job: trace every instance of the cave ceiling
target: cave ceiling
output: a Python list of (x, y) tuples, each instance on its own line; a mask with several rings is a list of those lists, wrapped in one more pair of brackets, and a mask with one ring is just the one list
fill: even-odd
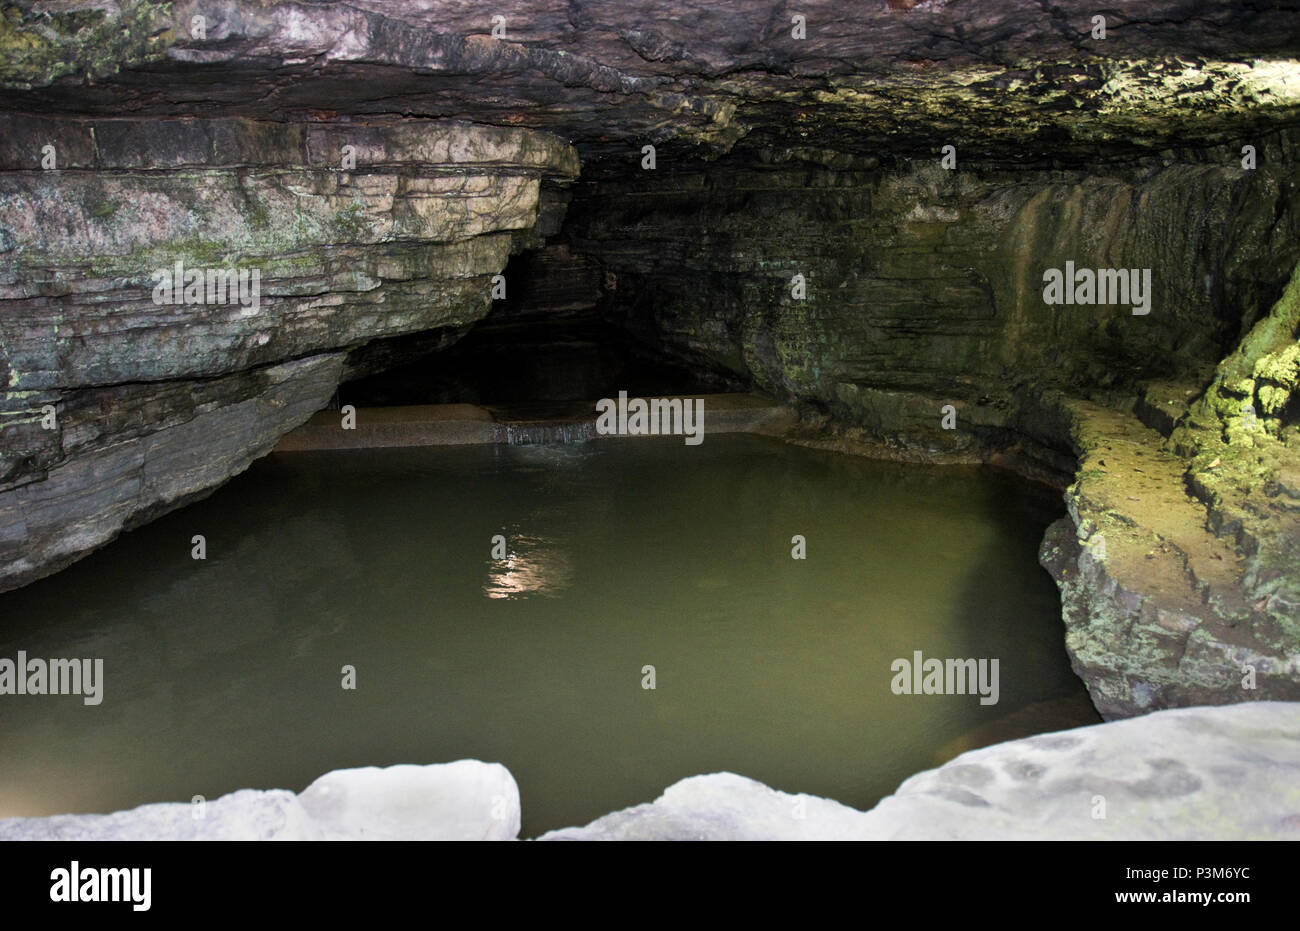
[(595, 173), (638, 163), (643, 144), (655, 144), (666, 158), (712, 159), (728, 152), (756, 162), (805, 161), (831, 167), (867, 167), (879, 160), (930, 156), (953, 144), (963, 159), (1005, 165), (1076, 166), (1204, 145), (1249, 142), (1253, 134), (1300, 122), (1300, 2), (1220, 3), (1186, 0), (1111, 3), (942, 0), (656, 2), (617, 0), (511, 0), (471, 5), (445, 0), (357, 0), (353, 3), (234, 0), (42, 2), (18, 0), (0, 18), (0, 110), (99, 117), (243, 116), (289, 122), (447, 118), (545, 130), (572, 142)]

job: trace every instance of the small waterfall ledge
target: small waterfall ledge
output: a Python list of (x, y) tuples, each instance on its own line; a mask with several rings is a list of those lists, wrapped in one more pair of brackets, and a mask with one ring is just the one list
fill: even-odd
[[(595, 401), (586, 416), (549, 419), (513, 419), (508, 410), (468, 404), (421, 405), (357, 409), (345, 427), (345, 416), (340, 410), (323, 410), (312, 416), (307, 423), (284, 436), (272, 451), (283, 452), (423, 446), (495, 444), (516, 445), (567, 444), (612, 438), (597, 433)], [(784, 434), (796, 424), (795, 413), (785, 406), (753, 394), (731, 393), (702, 395), (705, 437), (712, 433), (739, 433)]]

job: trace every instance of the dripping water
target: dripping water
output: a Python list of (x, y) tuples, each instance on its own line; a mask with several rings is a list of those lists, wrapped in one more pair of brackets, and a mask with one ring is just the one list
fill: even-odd
[(513, 446), (536, 445), (569, 445), (583, 443), (597, 436), (594, 421), (567, 422), (502, 423), (495, 426), (493, 438), (495, 442)]

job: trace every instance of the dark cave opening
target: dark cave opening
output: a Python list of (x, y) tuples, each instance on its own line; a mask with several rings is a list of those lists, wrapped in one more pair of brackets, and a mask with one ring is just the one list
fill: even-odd
[(504, 272), (508, 297), (493, 302), (492, 310), (451, 344), (428, 333), (391, 341), (387, 358), (340, 386), (337, 403), (362, 408), (468, 403), (488, 407), (503, 420), (561, 419), (590, 414), (593, 401), (626, 392), (631, 396), (670, 396), (710, 394), (746, 388), (737, 378), (685, 363), (605, 316), (604, 276), (596, 262), (571, 254), (567, 246), (556, 244), (513, 257)]

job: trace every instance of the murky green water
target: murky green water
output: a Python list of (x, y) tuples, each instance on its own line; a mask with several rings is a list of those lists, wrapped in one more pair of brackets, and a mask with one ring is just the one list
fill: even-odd
[[(93, 708), (74, 696), (0, 696), (0, 817), (117, 809), (250, 787), (299, 789), (331, 768), (476, 758), (507, 764), (521, 786), (526, 836), (652, 799), (680, 777), (728, 769), (785, 790), (814, 793), (867, 808), (908, 776), (969, 747), (1035, 731), (1096, 722), (1064, 654), (1056, 588), (1034, 559), (1043, 528), (1060, 511), (1058, 497), (984, 471), (901, 466), (797, 448), (754, 436), (713, 436), (696, 448), (674, 439), (605, 441), (570, 447), (481, 447), (300, 454), (266, 459), (205, 501), (142, 528), (57, 576), (0, 597), (0, 656), (103, 657), (105, 697)], [(999, 658), (999, 702), (985, 707), (975, 695), (894, 695), (890, 663), (917, 650), (927, 658)], [(190, 558), (194, 534), (207, 537), (207, 561)], [(507, 536), (509, 556), (492, 560), (494, 534)], [(807, 559), (790, 558), (794, 534), (806, 536)], [(356, 667), (357, 689), (341, 688), (343, 665)], [(655, 666), (656, 689), (642, 689), (645, 665)]]

